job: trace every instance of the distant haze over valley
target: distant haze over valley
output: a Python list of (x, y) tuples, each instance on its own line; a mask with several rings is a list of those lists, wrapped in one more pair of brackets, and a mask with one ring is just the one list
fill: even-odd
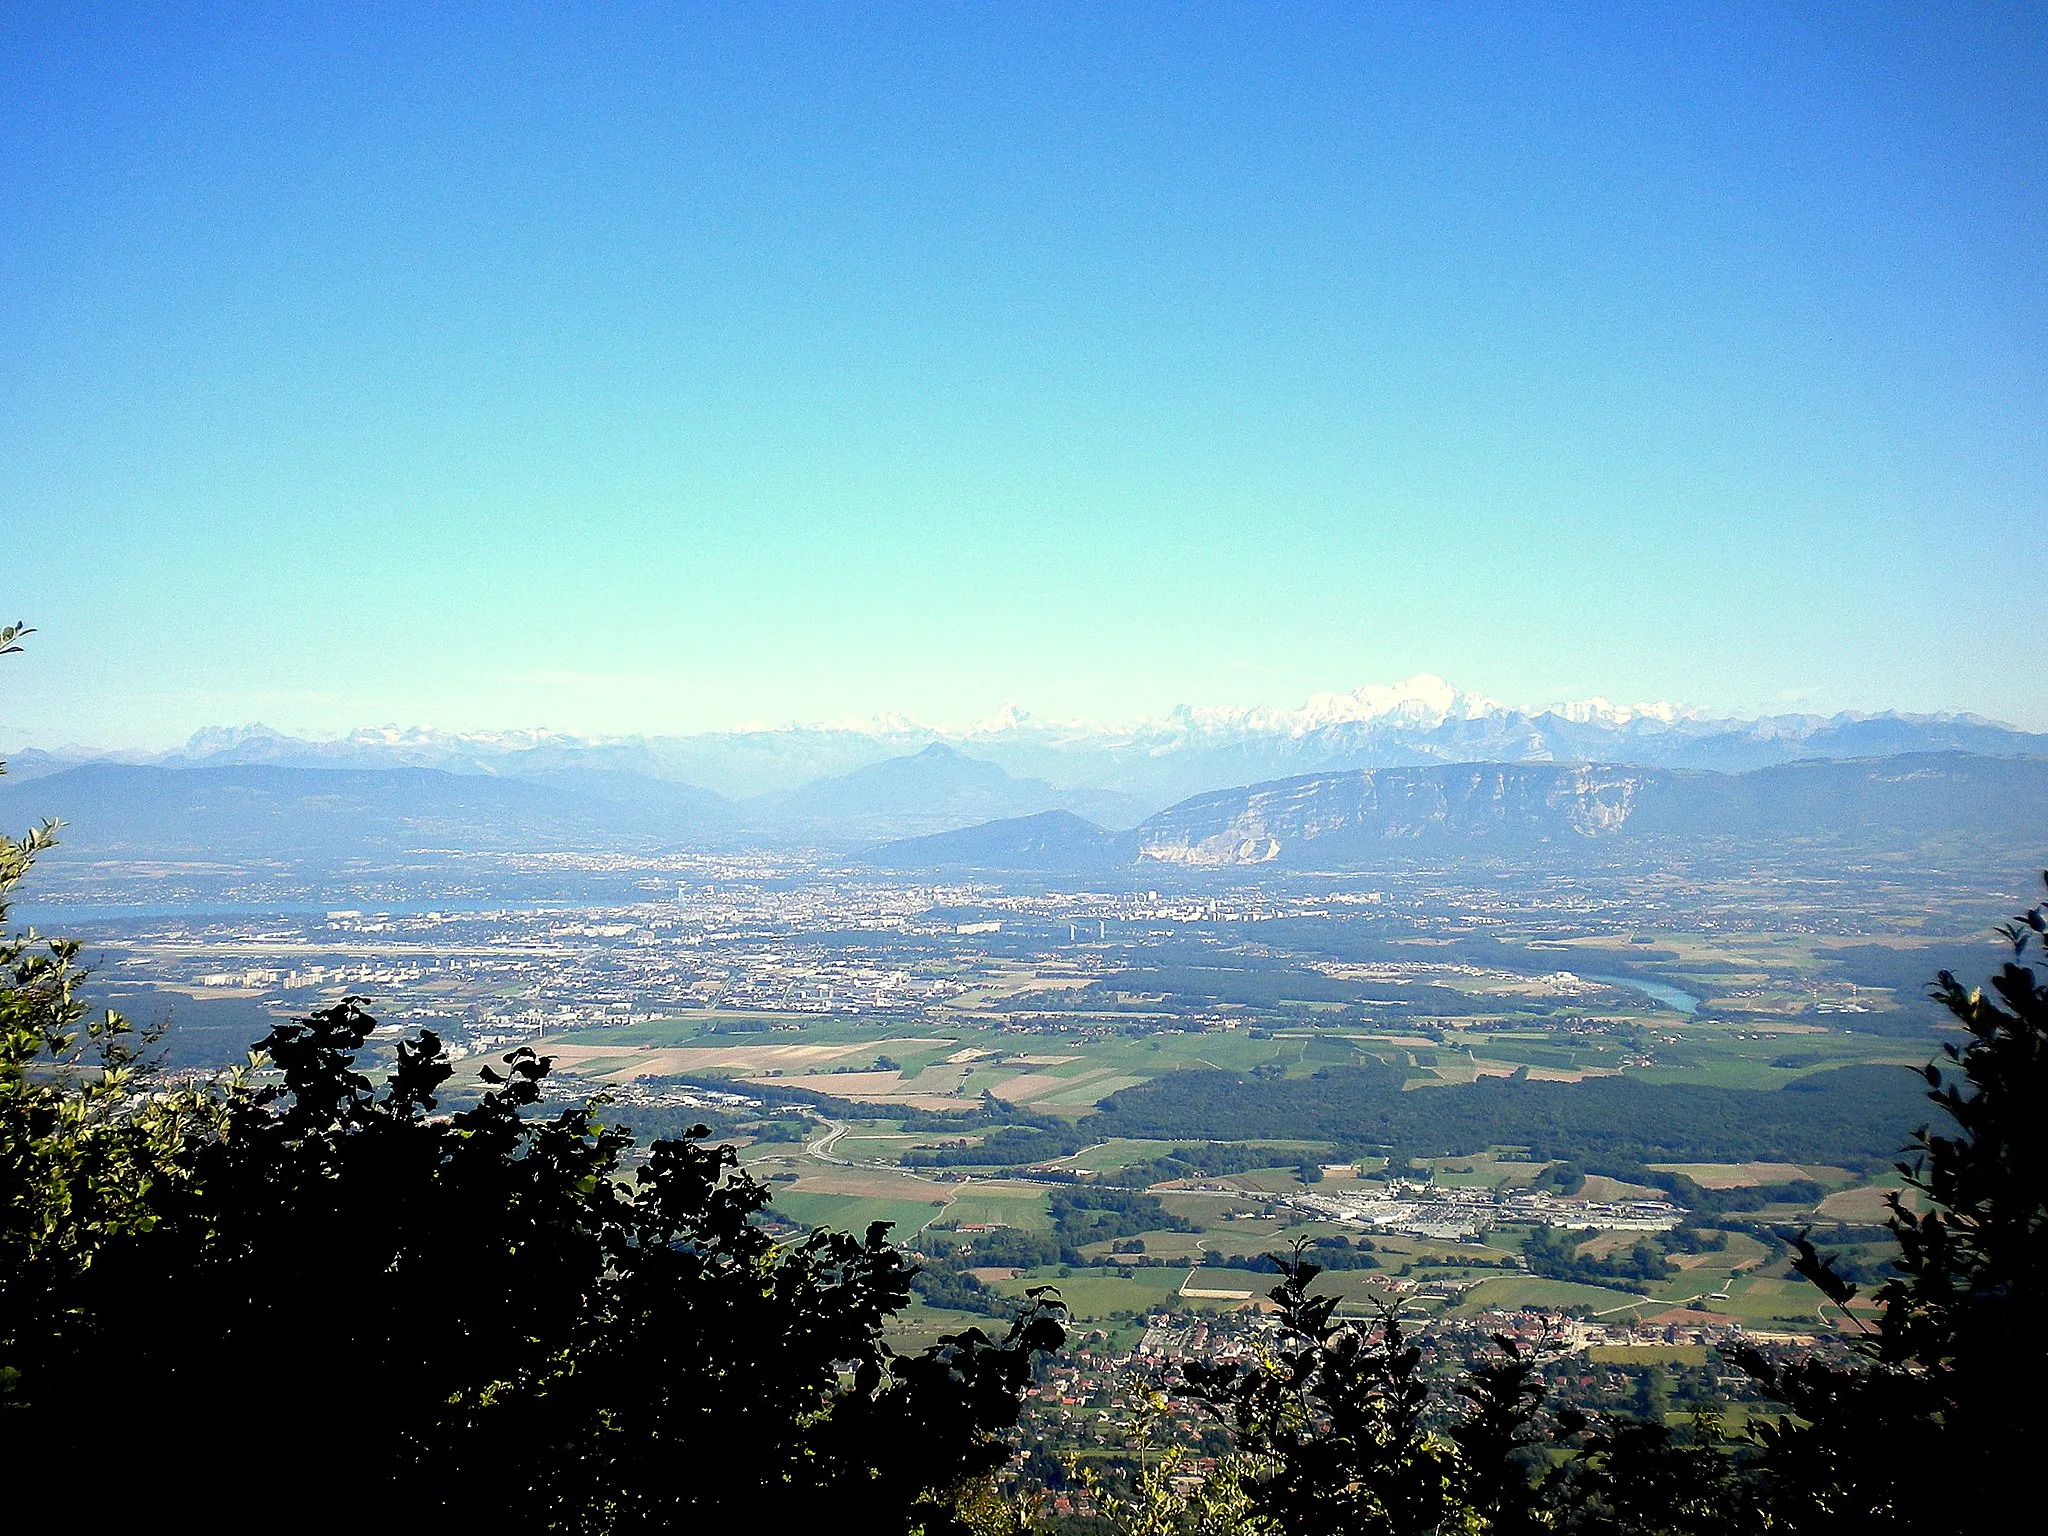
[(1396, 686), (1318, 697), (1297, 711), (1184, 708), (1161, 720), (1120, 728), (1050, 724), (1016, 713), (955, 732), (910, 723), (749, 729), (687, 736), (595, 739), (534, 732), (459, 735), (388, 728), (317, 742), (258, 727), (202, 730), (180, 749), (152, 756), (21, 750), (0, 785), (0, 816), (17, 825), (49, 814), (66, 820), (68, 851), (81, 860), (270, 864), (340, 870), (357, 864), (490, 853), (762, 848), (837, 850), (883, 868), (1018, 872), (1346, 867), (1452, 852), (1518, 857), (1597, 849), (1639, 858), (1680, 848), (1854, 847), (1942, 854), (1980, 845), (2001, 826), (2032, 828), (2048, 805), (2048, 738), (1972, 716), (1852, 715), (1719, 719), (1662, 705), (1622, 708), (1595, 701), (1533, 712), (1513, 709), (1423, 676)]
[[(159, 753), (27, 748), (10, 754), (10, 773), (23, 779), (91, 761), (146, 763), (178, 768), (260, 764), (306, 768), (417, 768), (521, 778), (584, 790), (633, 778), (692, 786), (736, 802), (789, 796), (800, 820), (806, 787), (939, 744), (1064, 796), (1059, 803), (1107, 824), (1129, 824), (1192, 794), (1305, 773), (1460, 762), (1582, 762), (1739, 772), (1812, 757), (1847, 758), (1939, 750), (2011, 755), (2048, 751), (2048, 737), (1970, 714), (1851, 713), (1721, 717), (1665, 702), (1620, 706), (1598, 698), (1531, 708), (1508, 706), (1424, 673), (1401, 683), (1314, 696), (1298, 709), (1181, 706), (1162, 718), (1115, 726), (1042, 720), (1013, 708), (965, 727), (934, 726), (894, 716), (857, 724), (756, 726), (687, 735), (588, 737), (541, 730), (449, 733), (422, 727), (361, 728), (340, 739), (310, 740), (260, 725), (203, 728), (181, 747)], [(1000, 808), (1021, 813), (1031, 792), (1003, 792)]]

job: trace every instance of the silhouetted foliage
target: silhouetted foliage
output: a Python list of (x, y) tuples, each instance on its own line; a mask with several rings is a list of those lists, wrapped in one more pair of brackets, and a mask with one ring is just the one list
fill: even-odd
[(1709, 1409), (1696, 1414), (1683, 1432), (1656, 1418), (1616, 1418), (1588, 1432), (1577, 1455), (1547, 1480), (1539, 1495), (1551, 1529), (1590, 1536), (1736, 1536), (1769, 1528), (1769, 1513), (1757, 1502), (1757, 1489), (1742, 1460), (1722, 1444), (1719, 1413)]
[[(2048, 1272), (2048, 984), (2021, 962), (2048, 930), (2042, 905), (2002, 931), (2013, 954), (1986, 990), (1965, 989), (1951, 972), (1942, 972), (1931, 993), (1968, 1036), (1943, 1048), (1947, 1063), (1926, 1068), (1927, 1096), (1954, 1125), (1951, 1134), (1920, 1128), (1899, 1171), (1930, 1208), (1920, 1213), (1895, 1192), (1887, 1225), (1899, 1247), (1849, 1362), (1806, 1359), (1785, 1367), (1752, 1352), (1744, 1361), (1799, 1418), (1765, 1430), (1763, 1466), (1783, 1525), (1799, 1531), (1889, 1530), (1942, 1531), (1976, 1528), (1983, 1508), (2021, 1509), (2035, 1477), (2029, 1457), (2048, 1431), (2048, 1343), (2039, 1316)], [(1838, 1307), (1849, 1309), (1858, 1290), (1802, 1235), (1795, 1267)]]
[(1466, 1411), (1446, 1427), (1436, 1422), (1422, 1353), (1389, 1310), (1368, 1327), (1336, 1322), (1336, 1298), (1310, 1293), (1319, 1267), (1298, 1258), (1273, 1257), (1283, 1277), (1270, 1294), (1279, 1309), (1280, 1342), (1270, 1354), (1243, 1362), (1191, 1363), (1184, 1369), (1187, 1388), (1225, 1418), (1248, 1465), (1240, 1483), (1253, 1511), (1291, 1536), (1424, 1536), (1477, 1511), (1503, 1530), (1528, 1528), (1533, 1516), (1533, 1482), (1518, 1456), (1535, 1437), (1532, 1424), (1540, 1396), (1527, 1361), (1510, 1341), (1499, 1340), (1504, 1358), (1473, 1373), (1465, 1383)]
[[(915, 1267), (876, 1224), (861, 1238), (825, 1231), (779, 1246), (757, 1218), (769, 1196), (702, 1127), (655, 1143), (628, 1177), (629, 1134), (600, 1120), (602, 1101), (539, 1114), (546, 1058), (514, 1051), (470, 1108), (439, 1113), (453, 1062), (432, 1031), (401, 1042), (381, 1088), (357, 1064), (375, 1021), (353, 997), (270, 1030), (251, 1066), (199, 1086), (156, 1083), (143, 1069), (147, 1046), (117, 1014), (87, 1019), (75, 942), (0, 936), (0, 1438), (9, 1472), (78, 1483), (95, 1522), (161, 1517), (170, 1487), (231, 1488), (202, 1518), (320, 1528), (348, 1524), (609, 1532), (735, 1528), (764, 1518), (888, 1531), (951, 1530), (1007, 1449), (1033, 1356), (1063, 1342), (1057, 1302), (1036, 1295), (999, 1339), (971, 1329), (911, 1356), (890, 1348), (881, 1331), (907, 1300)], [(55, 835), (48, 823), (19, 840), (0, 837), (0, 932), (9, 895)], [(0, 630), (0, 655), (18, 648), (19, 625)]]
[(1031, 1306), (999, 1341), (972, 1330), (912, 1357), (890, 1350), (880, 1332), (908, 1299), (913, 1264), (874, 1225), (863, 1239), (822, 1231), (780, 1248), (754, 1218), (769, 1198), (723, 1146), (659, 1141), (629, 1181), (619, 1165), (628, 1142), (585, 1104), (533, 1118), (546, 1060), (519, 1050), (473, 1107), (446, 1117), (434, 1113), (451, 1064), (431, 1032), (404, 1043), (381, 1091), (354, 1064), (374, 1022), (353, 998), (273, 1031), (261, 1047), (282, 1081), (224, 1088), (218, 1121), (175, 1150), (172, 1176), (143, 1191), (143, 1216), (103, 1241), (91, 1266), (68, 1277), (62, 1326), (20, 1350), (13, 1444), (56, 1459), (87, 1456), (109, 1412), (146, 1419), (152, 1405), (177, 1405), (149, 1429), (167, 1465), (220, 1466), (253, 1445), (320, 1458), (320, 1476), (338, 1492), (528, 1529), (651, 1530), (752, 1519), (768, 1499), (792, 1518), (827, 1520), (853, 1499), (876, 1529), (945, 1528), (951, 1493), (1008, 1458), (996, 1435), (1013, 1423), (1032, 1354), (1061, 1342), (1051, 1308)]
[[(79, 990), (85, 978), (77, 942), (12, 932), (7, 921), (12, 894), (40, 854), (55, 844), (57, 824), (46, 821), (17, 839), (0, 834), (0, 1445), (23, 1466), (35, 1465), (19, 1435), (37, 1388), (48, 1379), (65, 1340), (82, 1325), (76, 1311), (81, 1287), (109, 1250), (146, 1232), (154, 1218), (149, 1203), (183, 1175), (177, 1160), (190, 1128), (216, 1112), (217, 1104), (186, 1091), (145, 1092), (142, 1055), (148, 1044), (115, 1012), (90, 1017)], [(14, 654), (29, 630), (18, 624), (0, 628), (0, 656)], [(85, 1423), (77, 1433), (107, 1433), (104, 1425)]]
[[(1858, 1290), (1804, 1233), (1795, 1238), (1796, 1268), (1859, 1330), (1847, 1357), (1812, 1351), (1785, 1361), (1750, 1348), (1736, 1357), (1791, 1414), (1753, 1420), (1747, 1441), (1730, 1443), (1710, 1403), (1676, 1428), (1649, 1373), (1637, 1413), (1591, 1423), (1572, 1409), (1548, 1414), (1536, 1363), (1502, 1338), (1500, 1355), (1451, 1377), (1461, 1408), (1429, 1389), (1428, 1361), (1390, 1313), (1370, 1325), (1336, 1323), (1334, 1298), (1311, 1295), (1316, 1265), (1274, 1256), (1282, 1343), (1267, 1357), (1187, 1368), (1186, 1387), (1225, 1417), (1248, 1469), (1239, 1478), (1252, 1510), (1289, 1536), (1343, 1532), (1556, 1531), (1602, 1536), (1732, 1536), (1749, 1531), (1962, 1533), (2025, 1509), (2035, 1473), (2028, 1454), (2048, 1430), (2048, 1350), (2039, 1321), (2048, 1245), (2048, 987), (2020, 960), (2048, 937), (2048, 907), (2036, 906), (2004, 932), (2014, 954), (1985, 992), (1965, 989), (1946, 971), (1931, 991), (1968, 1035), (1925, 1071), (1927, 1094), (1955, 1129), (1917, 1131), (1900, 1170), (1927, 1210), (1895, 1193), (1886, 1230), (1898, 1246), (1868, 1316), (1850, 1313)], [(1578, 1259), (1573, 1239), (1539, 1230), (1528, 1249), (1532, 1269), (1569, 1278), (1612, 1278), (1618, 1262)], [(1663, 1263), (1645, 1244), (1624, 1262), (1647, 1271)], [(1802, 1200), (1819, 1192), (1801, 1181), (1781, 1193)]]
[[(159, 1516), (172, 1486), (233, 1487), (231, 1525), (267, 1504), (281, 1523), (322, 1528), (347, 1522), (601, 1532), (735, 1527), (764, 1517), (883, 1530), (947, 1531), (1006, 1449), (1033, 1356), (1062, 1342), (1057, 1302), (1035, 1297), (1000, 1339), (970, 1329), (912, 1356), (891, 1349), (881, 1331), (908, 1298), (914, 1265), (873, 1226), (863, 1238), (821, 1231), (779, 1247), (756, 1218), (769, 1198), (724, 1148), (690, 1137), (655, 1142), (629, 1179), (621, 1163), (631, 1140), (587, 1104), (538, 1115), (546, 1059), (515, 1051), (471, 1108), (437, 1112), (453, 1064), (431, 1031), (402, 1042), (381, 1089), (356, 1063), (375, 1022), (354, 998), (273, 1029), (259, 1047), (267, 1073), (236, 1072), (200, 1087), (154, 1084), (143, 1069), (146, 1046), (117, 1014), (87, 1019), (76, 944), (18, 934), (0, 940), (0, 1430), (9, 1471), (81, 1483), (96, 1521)], [(7, 897), (54, 835), (49, 825), (0, 845), (0, 926)]]

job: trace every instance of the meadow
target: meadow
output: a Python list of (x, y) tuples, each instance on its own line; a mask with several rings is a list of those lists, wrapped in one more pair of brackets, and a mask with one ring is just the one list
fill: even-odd
[[(1361, 970), (1265, 967), (1234, 983), (1225, 972), (1157, 967), (1091, 977), (1068, 958), (943, 963), (962, 989), (915, 1020), (703, 1010), (548, 1039), (559, 1070), (593, 1087), (656, 1089), (677, 1078), (827, 1095), (805, 1140), (743, 1144), (745, 1165), (772, 1188), (775, 1213), (792, 1224), (859, 1230), (879, 1220), (911, 1244), (926, 1230), (1053, 1232), (1050, 1201), (1062, 1178), (1120, 1183), (1187, 1150), (1184, 1139), (1115, 1134), (1065, 1141), (1024, 1176), (972, 1165), (904, 1167), (905, 1155), (984, 1142), (1008, 1112), (1078, 1127), (1110, 1095), (1194, 1069), (1287, 1080), (1370, 1066), (1414, 1094), (1450, 1091), (1484, 1076), (1564, 1083), (1609, 1076), (1718, 1089), (1779, 1089), (1842, 1066), (1924, 1062), (1931, 1042), (1816, 1023), (1812, 996), (1786, 980), (1818, 965), (1810, 940), (1755, 936), (1660, 939), (1661, 971), (1698, 1001), (1690, 1015), (1622, 987), (1441, 965), (1415, 967), (1416, 995), (1444, 1000), (1433, 1016), (1388, 1003), (1332, 1002)], [(1015, 1299), (1032, 1285), (1056, 1285), (1080, 1322), (1122, 1325), (1152, 1310), (1256, 1306), (1272, 1276), (1224, 1265), (1359, 1229), (1316, 1219), (1290, 1202), (1312, 1190), (1364, 1189), (1396, 1160), (1405, 1176), (1448, 1190), (1511, 1191), (1542, 1183), (1553, 1163), (1510, 1145), (1443, 1157), (1346, 1153), (1320, 1140), (1271, 1136), (1231, 1142), (1227, 1171), (1154, 1183), (1162, 1225), (1127, 1240), (1078, 1243), (1069, 1262), (991, 1280), (994, 1293)], [(1668, 1278), (1646, 1283), (1549, 1279), (1517, 1269), (1521, 1230), (1506, 1226), (1469, 1245), (1375, 1232), (1375, 1267), (1330, 1270), (1317, 1282), (1352, 1312), (1385, 1305), (1466, 1315), (1503, 1307), (1570, 1308), (1621, 1321), (1670, 1311), (1789, 1328), (1820, 1326), (1810, 1288), (1788, 1276), (1780, 1243), (1728, 1230), (1714, 1252), (1672, 1252)], [(1650, 1168), (1720, 1195), (1792, 1184), (1825, 1192), (1817, 1204), (1765, 1204), (1751, 1222), (1877, 1222), (1892, 1177), (1817, 1162), (1661, 1161)], [(1598, 1174), (1573, 1176), (1582, 1199), (1663, 1198), (1657, 1187)], [(1579, 1244), (1582, 1259), (1625, 1255), (1641, 1234), (1613, 1233)], [(1144, 991), (1197, 984), (1216, 993), (1193, 1014), (1190, 999)], [(1891, 1007), (1896, 999), (1835, 989), (1841, 1007)]]

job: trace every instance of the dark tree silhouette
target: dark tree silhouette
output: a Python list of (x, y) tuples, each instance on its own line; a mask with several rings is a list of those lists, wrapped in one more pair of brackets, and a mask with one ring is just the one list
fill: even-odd
[[(1768, 1513), (1758, 1504), (1754, 1477), (1723, 1445), (1719, 1413), (1709, 1408), (1695, 1414), (1685, 1434), (1658, 1420), (1618, 1417), (1589, 1429), (1576, 1454), (1549, 1475), (1538, 1495), (1549, 1529), (1581, 1536), (1736, 1536), (1769, 1528)], [(1560, 1414), (1562, 1430), (1577, 1430), (1578, 1420)]]
[(1505, 1359), (1475, 1375), (1467, 1385), (1469, 1412), (1446, 1434), (1435, 1432), (1422, 1350), (1408, 1339), (1394, 1313), (1384, 1310), (1371, 1328), (1335, 1322), (1336, 1297), (1312, 1295), (1309, 1287), (1321, 1270), (1298, 1255), (1273, 1257), (1283, 1276), (1270, 1294), (1279, 1309), (1280, 1345), (1271, 1355), (1243, 1362), (1191, 1363), (1183, 1370), (1187, 1388), (1226, 1421), (1249, 1468), (1241, 1483), (1252, 1510), (1290, 1536), (1425, 1536), (1454, 1523), (1464, 1512), (1484, 1508), (1504, 1530), (1528, 1529), (1532, 1512), (1529, 1474), (1516, 1465), (1538, 1402), (1525, 1358), (1505, 1343)]
[[(105, 1528), (184, 1507), (222, 1526), (469, 1528), (603, 1532), (730, 1529), (772, 1520), (893, 1532), (954, 1530), (960, 1511), (989, 1506), (985, 1475), (1004, 1461), (1033, 1356), (1064, 1341), (1057, 1302), (1039, 1293), (1000, 1339), (972, 1329), (910, 1356), (889, 1347), (882, 1331), (907, 1301), (914, 1267), (875, 1224), (862, 1238), (822, 1231), (779, 1245), (758, 1219), (769, 1197), (703, 1129), (655, 1144), (628, 1177), (630, 1135), (601, 1121), (602, 1102), (539, 1113), (546, 1058), (515, 1051), (471, 1108), (439, 1113), (452, 1061), (431, 1031), (402, 1042), (381, 1088), (356, 1066), (375, 1021), (354, 998), (271, 1030), (248, 1071), (199, 1086), (158, 1083), (144, 1069), (149, 1044), (115, 1014), (87, 1017), (78, 944), (11, 930), (7, 901), (57, 831), (48, 822), (19, 840), (0, 835), (0, 1465), (14, 1486), (76, 1489), (80, 1519)], [(0, 656), (16, 652), (25, 628), (0, 627)]]
[[(154, 1220), (146, 1198), (178, 1176), (177, 1156), (195, 1126), (207, 1124), (219, 1106), (189, 1092), (146, 1092), (140, 1065), (145, 1045), (117, 1014), (90, 1017), (80, 992), (85, 978), (77, 942), (12, 931), (7, 919), (12, 895), (42, 853), (56, 843), (56, 823), (45, 822), (17, 839), (0, 833), (0, 1456), (6, 1469), (46, 1469), (36, 1460), (36, 1394), (60, 1381), (73, 1342), (95, 1324), (82, 1310), (82, 1285), (109, 1246), (134, 1237)], [(16, 653), (28, 630), (19, 624), (0, 627), (0, 657)], [(86, 1405), (78, 1433), (107, 1435), (110, 1426)]]
[(434, 1112), (451, 1063), (431, 1032), (404, 1043), (381, 1091), (354, 1064), (374, 1021), (353, 998), (277, 1029), (260, 1046), (282, 1081), (224, 1087), (218, 1117), (178, 1149), (170, 1176), (144, 1191), (145, 1217), (112, 1234), (70, 1282), (61, 1324), (23, 1354), (10, 1420), (11, 1449), (82, 1466), (113, 1423), (151, 1443), (134, 1488), (100, 1487), (100, 1499), (160, 1499), (164, 1479), (256, 1468), (280, 1500), (313, 1500), (301, 1515), (317, 1522), (328, 1508), (403, 1510), (406, 1522), (491, 1520), (502, 1528), (625, 1531), (731, 1527), (762, 1516), (827, 1523), (854, 1509), (872, 1530), (948, 1529), (957, 1492), (1008, 1458), (997, 1434), (1014, 1423), (1032, 1355), (1062, 1342), (1055, 1304), (1035, 1305), (999, 1340), (972, 1330), (910, 1357), (889, 1348), (881, 1330), (908, 1298), (912, 1266), (877, 1223), (862, 1239), (824, 1231), (779, 1247), (755, 1218), (769, 1197), (723, 1146), (659, 1141), (629, 1181), (619, 1160), (631, 1141), (585, 1105), (534, 1116), (546, 1060), (517, 1051), (475, 1106), (444, 1118)]
[[(2048, 1439), (2048, 1338), (2040, 1319), (2048, 1268), (2048, 984), (2021, 961), (2048, 940), (2048, 904), (2001, 930), (2013, 954), (1986, 990), (1969, 990), (1945, 970), (1931, 990), (1967, 1035), (1925, 1070), (1929, 1098), (1952, 1127), (1916, 1131), (1898, 1171), (1926, 1205), (1895, 1193), (1888, 1224), (1899, 1250), (1870, 1310), (1850, 1311), (1858, 1290), (1802, 1235), (1794, 1265), (1858, 1330), (1846, 1354), (1811, 1353), (1787, 1363), (1751, 1348), (1736, 1357), (1791, 1414), (1753, 1421), (1748, 1444), (1726, 1444), (1718, 1414), (1703, 1410), (1683, 1432), (1654, 1417), (1587, 1420), (1568, 1410), (1549, 1416), (1534, 1363), (1501, 1339), (1502, 1355), (1453, 1378), (1462, 1410), (1429, 1393), (1426, 1358), (1389, 1314), (1369, 1328), (1334, 1322), (1335, 1299), (1310, 1294), (1316, 1266), (1276, 1256), (1282, 1345), (1269, 1359), (1188, 1367), (1187, 1389), (1222, 1414), (1250, 1468), (1243, 1485), (1254, 1510), (1289, 1536), (1366, 1532), (1406, 1536), (1445, 1529), (1578, 1532), (1593, 1536), (1734, 1536), (1748, 1531), (1968, 1533), (1992, 1514), (2026, 1510), (2036, 1474), (2030, 1454)], [(1528, 1448), (1545, 1443), (1559, 1455), (1540, 1478)]]
[[(1898, 1244), (1893, 1275), (1877, 1290), (1875, 1322), (1862, 1324), (1854, 1359), (1843, 1363), (1812, 1359), (1781, 1367), (1753, 1352), (1744, 1361), (1798, 1417), (1763, 1430), (1763, 1468), (1779, 1523), (1796, 1531), (1958, 1531), (1980, 1529), (1985, 1510), (2026, 1508), (2038, 1473), (2030, 1461), (2048, 1433), (2048, 1342), (2041, 1313), (2048, 1282), (2048, 983), (2021, 961), (2048, 936), (2048, 914), (2039, 904), (2000, 931), (2012, 953), (1987, 990), (1968, 989), (1945, 970), (1930, 991), (1967, 1034), (1925, 1070), (1929, 1098), (1951, 1123), (1951, 1131), (1920, 1128), (1898, 1170), (1929, 1207), (1923, 1213), (1894, 1193), (1888, 1225)], [(1845, 1312), (1858, 1291), (1803, 1237), (1795, 1267)]]
[[(87, 1016), (77, 944), (7, 931), (7, 899), (55, 831), (0, 839), (0, 1459), (17, 1486), (68, 1481), (97, 1525), (159, 1519), (183, 1488), (220, 1490), (195, 1505), (218, 1524), (635, 1532), (787, 1525), (938, 1534), (984, 1515), (1035, 1355), (1064, 1341), (1057, 1301), (1040, 1293), (1000, 1339), (974, 1329), (907, 1356), (883, 1338), (915, 1271), (880, 1226), (777, 1243), (759, 1219), (769, 1195), (702, 1131), (656, 1143), (629, 1169), (630, 1138), (593, 1103), (540, 1113), (546, 1058), (515, 1051), (470, 1108), (440, 1112), (452, 1061), (431, 1031), (403, 1042), (381, 1088), (356, 1064), (375, 1022), (355, 998), (275, 1028), (259, 1047), (271, 1073), (236, 1073), (203, 1087), (155, 1084), (142, 1069), (146, 1046), (117, 1015)], [(1512, 1345), (1461, 1373), (1437, 1373), (1390, 1312), (1368, 1327), (1340, 1323), (1301, 1252), (1277, 1259), (1280, 1347), (1252, 1361), (1187, 1367), (1186, 1388), (1216, 1411), (1238, 1441), (1251, 1526), (1292, 1536), (1559, 1531), (1595, 1536), (1965, 1532), (2031, 1507), (2032, 1453), (2048, 1433), (2048, 1340), (2039, 1317), (2048, 1269), (2048, 985), (2023, 961), (2048, 939), (2048, 905), (2003, 929), (2012, 957), (1983, 992), (1943, 971), (1932, 992), (1965, 1033), (1924, 1075), (1949, 1128), (1915, 1133), (1888, 1223), (1899, 1249), (1872, 1305), (1802, 1236), (1795, 1265), (1859, 1330), (1845, 1355), (1740, 1359), (1792, 1414), (1752, 1425), (1753, 1444), (1731, 1448), (1710, 1411), (1680, 1434), (1654, 1416), (1587, 1421), (1545, 1409), (1538, 1362)], [(1054, 1209), (1114, 1239), (1145, 1197), (1101, 1190)], [(0, 656), (27, 631), (0, 628)]]

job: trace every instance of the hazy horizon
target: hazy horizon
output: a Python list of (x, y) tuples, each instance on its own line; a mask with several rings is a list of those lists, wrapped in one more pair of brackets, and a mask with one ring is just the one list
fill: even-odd
[(333, 730), (261, 720), (201, 722), (175, 736), (150, 740), (100, 741), (42, 735), (0, 719), (0, 762), (8, 750), (172, 752), (211, 735), (231, 737), (266, 733), (318, 744), (377, 738), (517, 739), (526, 737), (591, 742), (777, 732), (842, 732), (966, 741), (1016, 730), (1103, 737), (1189, 726), (1236, 724), (1278, 731), (1336, 722), (1393, 719), (1404, 711), (1427, 720), (1472, 718), (1508, 713), (1625, 723), (1745, 722), (1777, 718), (1825, 719), (1879, 715), (1961, 717), (2024, 730), (2027, 724), (1966, 711), (1852, 710), (1827, 711), (1788, 705), (1774, 710), (1722, 712), (1671, 700), (1552, 699), (1538, 702), (1500, 700), (1475, 690), (1463, 690), (1430, 673), (1387, 684), (1365, 684), (1351, 690), (1322, 692), (1291, 703), (1219, 704), (1185, 700), (1157, 713), (1090, 718), (1045, 716), (1011, 700), (983, 717), (953, 721), (925, 719), (900, 712), (822, 719), (744, 720), (683, 731), (582, 731), (534, 722), (457, 727), (429, 721), (361, 721)]

